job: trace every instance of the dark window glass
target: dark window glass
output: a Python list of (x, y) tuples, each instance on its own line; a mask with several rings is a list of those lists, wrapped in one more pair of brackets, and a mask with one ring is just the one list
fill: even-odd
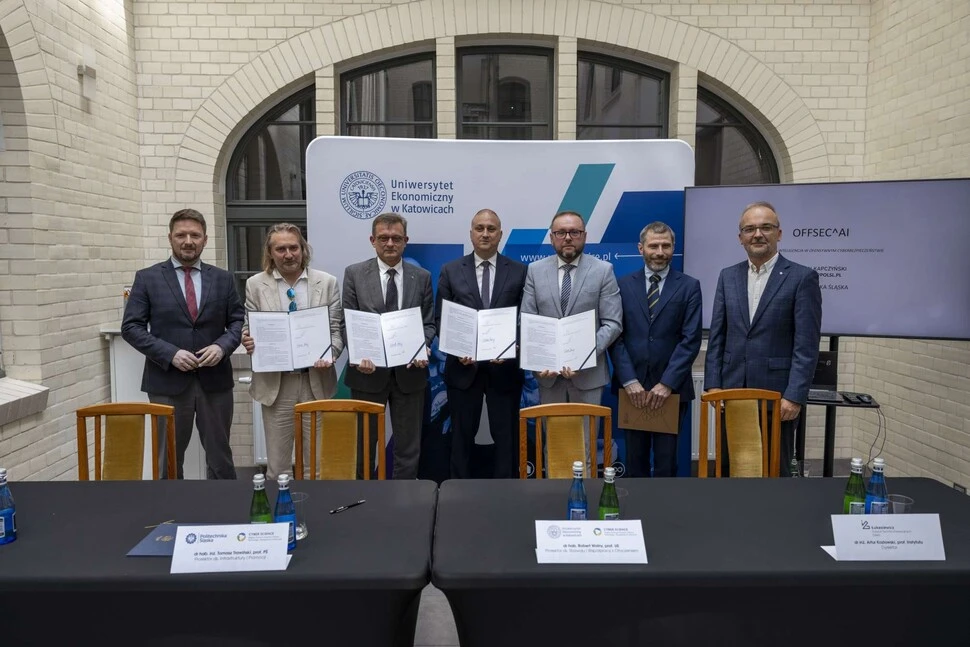
[(668, 77), (664, 72), (625, 61), (589, 54), (580, 54), (578, 62), (577, 113), (577, 139), (647, 139), (667, 137), (668, 87)]
[(433, 56), (423, 55), (419, 58), (390, 61), (344, 74), (341, 81), (342, 95), (342, 134), (353, 136), (388, 137), (434, 137), (435, 104), (433, 79), (434, 75)]
[(726, 101), (706, 90), (698, 87), (695, 160), (695, 184), (699, 186), (706, 185), (731, 185), (779, 183), (778, 167), (766, 140), (754, 126)]
[(231, 158), (227, 178), (227, 246), (229, 267), (235, 278), (240, 297), (244, 299), (246, 279), (262, 270), (262, 252), (266, 231), (270, 225), (280, 222), (290, 222), (306, 229), (306, 193), (305, 150), (315, 136), (314, 90), (312, 87), (289, 97), (269, 110), (242, 138)]
[(552, 138), (552, 55), (550, 50), (530, 49), (500, 50), (475, 48), (459, 52), (458, 89), (458, 103), (459, 137), (471, 139), (511, 139), (520, 140)]

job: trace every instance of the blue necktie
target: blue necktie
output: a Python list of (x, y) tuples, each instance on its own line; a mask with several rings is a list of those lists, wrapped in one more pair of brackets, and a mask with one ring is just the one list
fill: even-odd
[(570, 272), (576, 267), (570, 264), (568, 264), (563, 266), (564, 273), (561, 290), (561, 308), (563, 316), (566, 316), (567, 312), (567, 308), (571, 291), (571, 281)]

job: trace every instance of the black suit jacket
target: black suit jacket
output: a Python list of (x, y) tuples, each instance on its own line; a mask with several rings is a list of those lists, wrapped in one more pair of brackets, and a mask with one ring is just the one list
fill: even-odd
[[(447, 263), (442, 267), (439, 277), (435, 311), (436, 327), (440, 329), (441, 302), (447, 300), (479, 311), (486, 306), (482, 303), (473, 253)], [(465, 366), (456, 357), (449, 355), (446, 359), (443, 381), (450, 387), (464, 389), (470, 386), (479, 370), (489, 371), (491, 388), (509, 391), (522, 388), (523, 376), (517, 359), (504, 361), (501, 365), (488, 362), (478, 362)], [(527, 269), (526, 265), (498, 253), (495, 259), (495, 274), (494, 287), (490, 296), (489, 308), (520, 307)]]
[(190, 385), (194, 375), (172, 367), (171, 362), (178, 350), (183, 349), (194, 353), (211, 344), (217, 344), (225, 355), (219, 365), (197, 369), (202, 388), (206, 391), (224, 391), (234, 388), (230, 356), (240, 343), (245, 313), (230, 273), (207, 263), (201, 263), (202, 281), (198, 319), (192, 323), (179, 281), (184, 278), (169, 259), (136, 273), (122, 323), (122, 337), (133, 347), (146, 356), (141, 389), (147, 393), (172, 396), (180, 394)]
[[(376, 257), (347, 267), (344, 274), (342, 297), (343, 309), (375, 313), (386, 312), (381, 282), (380, 270)], [(345, 373), (345, 384), (350, 388), (369, 393), (378, 393), (385, 390), (392, 375), (403, 393), (415, 393), (425, 388), (429, 373), (428, 368), (399, 366), (392, 368), (377, 367), (372, 374), (365, 374), (350, 366)], [(401, 310), (420, 306), (423, 320), (426, 345), (430, 349), (435, 335), (434, 306), (430, 274), (427, 270), (407, 262), (403, 262), (403, 291)]]

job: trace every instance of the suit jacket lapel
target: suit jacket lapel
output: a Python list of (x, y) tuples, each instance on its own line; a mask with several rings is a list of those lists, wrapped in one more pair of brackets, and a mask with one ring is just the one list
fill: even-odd
[[(567, 312), (571, 314), (577, 299), (582, 289), (583, 285), (590, 270), (591, 264), (580, 260), (579, 264), (575, 269), (571, 271), (571, 275), (570, 294), (567, 306)], [(568, 316), (565, 312), (562, 316)]]
[(495, 276), (494, 285), (490, 293), (490, 304), (487, 304), (487, 307), (492, 307), (497, 301), (497, 295), (502, 294), (510, 272), (509, 268), (510, 264), (508, 258), (498, 253), (495, 258)]
[(646, 269), (644, 269), (635, 276), (636, 282), (634, 289), (637, 299), (636, 299), (643, 313), (645, 320), (649, 322), (650, 318), (649, 305), (647, 300), (646, 279)]
[[(659, 300), (653, 314), (655, 319), (657, 318), (664, 307), (671, 299), (674, 294), (681, 288), (680, 279), (681, 281), (681, 275), (671, 269), (666, 277), (662, 291), (661, 291)], [(645, 290), (645, 279), (641, 284)]]
[(184, 276), (184, 272), (175, 268), (170, 259), (160, 264), (160, 268), (162, 276), (172, 292), (176, 302), (182, 310), (187, 320), (191, 321), (188, 311), (186, 299), (182, 291), (182, 287), (179, 283), (180, 278), (179, 273)]
[(326, 305), (323, 301), (322, 280), (311, 273), (308, 268), (308, 305), (311, 307), (316, 307)]
[[(744, 330), (749, 330), (751, 321), (747, 289), (747, 261), (736, 266), (736, 270), (734, 274), (735, 288), (735, 293), (740, 302), (735, 310), (740, 313), (743, 321)], [(726, 307), (730, 308), (730, 304), (726, 304)]]
[(788, 263), (786, 259), (779, 255), (774, 269), (769, 277), (753, 319), (751, 322), (752, 327), (756, 324), (766, 309), (767, 305), (776, 294), (787, 277)]
[(469, 254), (463, 258), (461, 265), (461, 275), (466, 284), (465, 288), (467, 292), (471, 293), (476, 304), (476, 309), (482, 309), (488, 306), (482, 303), (481, 298), (481, 294), (478, 285), (477, 272), (474, 254)]
[(365, 304), (370, 303), (374, 304), (374, 312), (381, 313), (385, 312), (383, 292), (382, 289), (382, 280), (377, 260), (375, 258), (370, 260), (364, 268), (361, 284), (361, 298), (358, 299), (360, 309), (366, 311)]

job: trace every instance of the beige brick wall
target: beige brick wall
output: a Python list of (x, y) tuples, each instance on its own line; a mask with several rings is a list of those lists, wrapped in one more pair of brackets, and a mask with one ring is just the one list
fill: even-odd
[[(0, 326), (8, 371), (15, 377), (42, 381), (53, 389), (48, 413), (0, 429), (0, 461), (14, 468), (14, 478), (72, 478), (74, 467), (71, 411), (78, 405), (107, 399), (107, 350), (96, 328), (120, 317), (120, 290), (141, 266), (166, 256), (167, 219), (176, 209), (191, 205), (212, 217), (205, 260), (225, 266), (225, 178), (229, 157), (242, 134), (268, 109), (299, 88), (315, 82), (318, 134), (338, 133), (340, 73), (387, 57), (435, 51), (439, 136), (456, 136), (455, 49), (472, 43), (536, 44), (556, 49), (555, 130), (561, 138), (575, 138), (576, 53), (587, 49), (654, 64), (672, 72), (672, 131), (690, 142), (697, 85), (718, 92), (762, 128), (776, 153), (784, 182), (966, 174), (957, 161), (968, 157), (967, 41), (966, 0), (896, 2), (861, 0), (599, 2), (584, 0), (426, 0), (386, 3), (312, 1), (296, 2), (111, 1), (92, 6), (76, 1), (11, 0), (0, 21), (15, 68), (26, 111), (20, 121), (9, 82), (0, 87), (7, 150), (3, 152), (5, 220), (0, 239)], [(881, 344), (860, 340), (843, 340), (844, 386), (881, 393), (867, 383)], [(80, 100), (75, 68), (85, 45), (97, 49), (99, 97), (88, 105)], [(239, 387), (233, 445), (241, 464), (251, 457), (247, 398)], [(839, 455), (847, 456), (866, 440), (865, 430), (852, 442), (848, 417), (840, 422)], [(810, 447), (820, 453), (820, 415), (812, 415)], [(923, 347), (941, 360), (962, 344)], [(965, 373), (952, 398), (957, 403), (970, 388)], [(11, 78), (11, 66), (0, 57), (0, 79)], [(965, 463), (954, 467), (965, 481), (970, 481)], [(910, 456), (898, 455), (890, 463), (910, 464)]]
[[(9, 376), (42, 383), (51, 389), (48, 410), (0, 428), (0, 461), (10, 469), (12, 479), (76, 478), (74, 409), (109, 398), (107, 346), (97, 331), (102, 324), (119, 320), (122, 288), (143, 256), (134, 58), (129, 48), (133, 19), (122, 0), (106, 0), (93, 8), (81, 2), (8, 2), (0, 10), (0, 29), (5, 40), (3, 59), (13, 60), (16, 86), (9, 65), (4, 65), (3, 105), (5, 150), (0, 156), (3, 168), (4, 230), (7, 239), (0, 248), (0, 319), (2, 323), (5, 367)], [(77, 65), (83, 61), (97, 70), (97, 94), (91, 102), (81, 97)]]
[[(899, 179), (968, 176), (970, 153), (970, 4), (965, 0), (911, 0), (906, 2), (879, 0), (872, 2), (870, 100), (866, 118), (865, 179)], [(889, 474), (935, 477), (945, 482), (970, 484), (970, 342), (856, 339), (855, 346), (855, 390), (872, 393), (883, 406), (886, 417), (885, 455)], [(866, 455), (879, 429), (874, 416), (855, 414), (853, 452)]]

